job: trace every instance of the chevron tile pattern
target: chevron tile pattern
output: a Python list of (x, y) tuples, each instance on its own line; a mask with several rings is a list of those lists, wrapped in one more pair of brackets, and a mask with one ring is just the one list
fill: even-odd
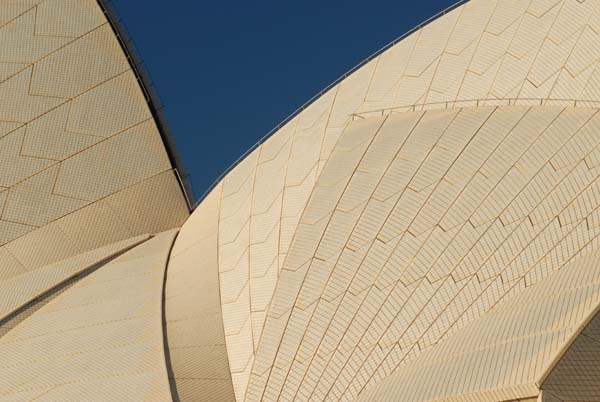
[[(585, 376), (593, 378), (594, 366), (579, 366), (582, 370), (574, 370), (573, 362), (593, 362), (598, 352), (589, 346), (598, 325), (595, 316), (600, 295), (598, 263), (598, 253), (594, 253), (566, 267), (537, 286), (526, 289), (482, 318), (474, 321), (452, 335), (441, 345), (426, 352), (417, 360), (406, 365), (362, 395), (359, 401), (385, 401), (392, 400), (415, 401), (431, 400), (458, 401), (493, 401), (519, 400), (525, 396), (535, 398), (540, 393), (537, 384), (541, 384), (545, 397), (559, 394), (561, 401), (597, 401), (598, 389), (594, 380), (584, 381)], [(553, 358), (566, 346), (567, 352), (545, 381), (543, 376), (553, 365)], [(587, 327), (572, 344), (572, 338), (583, 324)], [(569, 394), (567, 386), (576, 392)]]
[(222, 296), (224, 322), (236, 395), (241, 398), (245, 395), (252, 366), (274, 290), (308, 200), (341, 135), (355, 119), (423, 110), (518, 104), (525, 106), (539, 105), (556, 107), (567, 106), (598, 107), (597, 68), (600, 56), (595, 54), (600, 10), (597, 2), (572, 0), (560, 1), (475, 1), (469, 2), (414, 33), (372, 60), (321, 97), (291, 121), (249, 156), (223, 180), (223, 188), (219, 247)]
[(377, 54), (325, 92), (254, 149), (224, 177), (190, 215), (176, 161), (149, 93), (102, 0), (6, 0), (0, 3), (0, 98), (0, 157), (0, 312), (0, 393), (2, 401), (141, 401), (194, 402), (325, 401), (490, 402), (600, 402), (599, 351), (600, 273), (598, 266), (600, 239), (600, 2), (591, 0), (468, 0)]
[[(158, 130), (145, 97), (111, 25), (95, 0), (4, 0), (0, 6), (0, 99), (0, 183), (0, 247), (102, 199), (172, 169)], [(184, 201), (173, 199), (174, 206)], [(170, 228), (181, 224), (178, 220)], [(176, 207), (185, 210), (185, 204)]]

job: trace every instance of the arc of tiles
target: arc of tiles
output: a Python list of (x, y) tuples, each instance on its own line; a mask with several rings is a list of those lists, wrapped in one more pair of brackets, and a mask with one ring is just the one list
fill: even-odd
[(149, 239), (148, 235), (129, 239), (63, 260), (32, 271), (27, 271), (4, 280), (0, 281), (0, 287), (2, 291), (2, 298), (0, 302), (0, 332), (9, 330), (13, 327), (7, 323), (10, 321), (21, 322), (25, 317), (31, 315), (27, 310), (36, 309), (35, 304), (41, 304), (42, 300), (54, 297), (59, 292), (83, 276), (90, 273), (95, 269)]
[(249, 156), (223, 180), (222, 205), (220, 214), (219, 259), (224, 322), (233, 380), (238, 398), (245, 399), (248, 382), (275, 287), (309, 198), (341, 134), (353, 119), (424, 109), (517, 103), (523, 104), (573, 105), (594, 107), (598, 97), (595, 89), (597, 57), (588, 44), (595, 35), (599, 11), (595, 2), (559, 1), (513, 1), (471, 1), (417, 31), (371, 61), (337, 85), (292, 120)]
[(593, 252), (499, 305), (495, 310), (450, 336), (447, 341), (427, 351), (417, 360), (406, 365), (362, 395), (358, 401), (385, 401), (392, 400), (415, 401), (503, 401), (508, 400), (575, 401), (594, 400), (598, 394), (596, 349), (599, 305), (598, 292), (598, 252)]
[(169, 254), (177, 231), (171, 231), (159, 235), (116, 258), (81, 280), (42, 307), (31, 316), (0, 338), (0, 354), (2, 358), (2, 400), (25, 401), (36, 399), (43, 401), (70, 400), (81, 399), (103, 401), (171, 401), (163, 336), (162, 298), (165, 272)]
[(254, 364), (247, 396), (249, 400), (337, 399), (352, 398), (392, 372), (476, 318), (486, 315), (499, 301), (535, 283), (597, 244), (598, 228), (593, 222), (597, 213), (598, 171), (585, 161), (598, 149), (596, 135), (598, 120), (597, 110), (587, 109), (537, 107), (479, 108), (396, 114), (389, 117), (358, 120), (346, 129), (322, 172), (298, 226), (274, 293)]
[(170, 377), (174, 402), (197, 401), (226, 402), (235, 400), (225, 342), (220, 297), (217, 247), (218, 241), (218, 212), (220, 204), (220, 191), (210, 195), (183, 226), (171, 252), (167, 273), (165, 293), (165, 315), (168, 356), (171, 367)]

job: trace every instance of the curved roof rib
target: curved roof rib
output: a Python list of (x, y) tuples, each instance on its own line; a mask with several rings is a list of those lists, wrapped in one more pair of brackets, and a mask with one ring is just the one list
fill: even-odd
[(234, 402), (235, 400), (224, 336), (219, 283), (219, 273), (217, 249), (218, 239), (218, 213), (220, 205), (220, 192), (216, 191), (207, 198), (183, 226), (172, 250), (167, 273), (165, 293), (165, 317), (168, 353), (171, 367), (171, 382), (174, 402)]
[(161, 304), (165, 271), (169, 254), (176, 232), (171, 231), (159, 235), (111, 261), (75, 284), (45, 305), (26, 320), (0, 338), (0, 353), (2, 357), (2, 400), (25, 401), (35, 399), (42, 401), (62, 401), (77, 400), (100, 401), (137, 401), (162, 402), (171, 401), (164, 351)]

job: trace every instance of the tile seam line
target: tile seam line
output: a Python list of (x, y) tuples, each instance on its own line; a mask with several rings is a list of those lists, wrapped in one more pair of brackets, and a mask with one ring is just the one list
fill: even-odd
[[(288, 331), (288, 325), (291, 321), (291, 317), (295, 309), (296, 303), (299, 300), (300, 292), (298, 292), (290, 309), (281, 315), (281, 317), (287, 314), (286, 324), (283, 330), (281, 337), (279, 337), (277, 347), (271, 367), (263, 373), (269, 372), (269, 374), (261, 395), (260, 402), (264, 401), (266, 391), (271, 378), (272, 370), (279, 356), (279, 351), (283, 342), (284, 336)], [(300, 289), (303, 287), (309, 271), (314, 259), (314, 257), (326, 233), (322, 232), (318, 243), (311, 257), (304, 265), (308, 264), (302, 282)], [(364, 150), (369, 149), (375, 139), (389, 117), (384, 117), (379, 124), (378, 122), (377, 128), (369, 141), (368, 140)], [(340, 201), (339, 197), (329, 216), (325, 215), (328, 221), (327, 227), (333, 218), (336, 209)], [(245, 395), (245, 401), (248, 401), (249, 394), (248, 393), (253, 376), (255, 376), (254, 371), (254, 366), (253, 364), (249, 383)], [(302, 212), (303, 216), (306, 210), (306, 209), (314, 195), (314, 186), (313, 189), (305, 207)], [(346, 191), (352, 179), (352, 174), (349, 175), (342, 194)], [(280, 283), (277, 283), (267, 314), (270, 312), (273, 300)], [(355, 171), (364, 159), (364, 152), (353, 169)], [(325, 166), (330, 163), (330, 157), (327, 161)], [(266, 328), (266, 319), (263, 328)], [(318, 178), (315, 184), (315, 188), (317, 185)], [(258, 344), (262, 347), (262, 342)], [(317, 302), (315, 300), (311, 305)]]
[[(495, 106), (487, 115), (483, 121), (471, 136), (443, 174), (442, 178), (447, 175), (469, 146), (498, 110)], [(423, 207), (430, 199), (432, 194), (434, 194), (441, 181), (439, 181), (435, 184), (434, 188), (423, 205), (416, 214), (409, 225), (409, 230), (423, 209)], [(439, 141), (445, 135), (458, 120), (458, 114), (462, 112), (457, 113), (455, 117), (444, 132), (440, 136)], [(349, 359), (342, 365), (342, 367), (335, 378), (335, 382), (337, 382), (339, 378), (346, 369)], [(330, 366), (334, 355), (331, 355), (327, 362), (325, 370)], [(334, 384), (332, 384), (328, 389), (326, 396), (327, 398), (333, 389)], [(315, 390), (316, 392), (317, 387), (321, 382), (324, 372), (323, 372), (318, 381)], [(350, 327), (349, 325), (344, 333), (344, 338)], [(366, 334), (365, 332), (360, 339), (362, 340)], [(364, 298), (360, 305), (362, 306), (364, 302)], [(372, 351), (368, 353), (372, 356)], [(338, 344), (338, 347), (341, 343), (341, 340)], [(345, 388), (344, 393), (348, 390)], [(396, 250), (397, 246), (393, 248)], [(435, 145), (434, 147), (431, 149), (435, 149)], [(387, 264), (387, 260), (384, 266)], [(361, 366), (364, 366), (364, 362)], [(436, 145), (440, 142), (438, 141)]]
[[(403, 141), (401, 146), (399, 147), (394, 156), (394, 160), (402, 148), (406, 143), (412, 135), (423, 119), (426, 112), (417, 112), (421, 114), (415, 121), (412, 126), (406, 137)], [(393, 161), (388, 164), (388, 165), (378, 181), (376, 188), (380, 184), (386, 174), (389, 170), (391, 165), (392, 165)], [(387, 117), (381, 127), (380, 131), (387, 122), (388, 124), (389, 117)], [(302, 377), (302, 382), (305, 379), (307, 371), (306, 370)], [(316, 354), (310, 359), (310, 364), (311, 366), (313, 361)], [(361, 218), (364, 213), (367, 206), (366, 205), (361, 213)], [(311, 314), (311, 318), (309, 322), (309, 326), (312, 321), (313, 316)], [(350, 242), (350, 238), (347, 239), (346, 246)], [(300, 388), (296, 391), (295, 396), (296, 397), (298, 393)], [(308, 325), (304, 332), (308, 331)], [(292, 368), (290, 366), (290, 370), (288, 371), (288, 375)], [(339, 259), (339, 257), (336, 261), (336, 265)], [(319, 344), (319, 346), (322, 342), (322, 338)], [(369, 151), (366, 149), (365, 154)], [(315, 301), (320, 303), (319, 300)], [(294, 359), (297, 354), (294, 356)], [(358, 224), (358, 220), (356, 224)], [(341, 253), (340, 256), (341, 258)], [(286, 377), (287, 379), (287, 374)]]
[(228, 377), (229, 384), (228, 388), (233, 396), (235, 402), (236, 401), (235, 390), (233, 382), (231, 367), (229, 360), (229, 350), (227, 344), (227, 339), (225, 333), (225, 325), (223, 317), (222, 292), (221, 285), (222, 274), (220, 271), (221, 256), (220, 249), (220, 244), (222, 224), (221, 218), (222, 214), (222, 209), (224, 201), (224, 183), (221, 182), (216, 184), (214, 189), (216, 198), (218, 199), (218, 205), (215, 210), (216, 216), (214, 230), (216, 248), (215, 251), (215, 257), (216, 279), (218, 295), (216, 296), (219, 303), (218, 314), (219, 319), (217, 321), (223, 332), (223, 345), (225, 349)]
[[(259, 171), (260, 161), (263, 154), (264, 147), (260, 147), (257, 151), (258, 153), (255, 166), (253, 170), (252, 187), (249, 197), (250, 199), (250, 211), (248, 221), (248, 236), (247, 259), (248, 264), (247, 277), (247, 284), (244, 285), (243, 290), (248, 289), (248, 310), (250, 329), (250, 340), (252, 344), (252, 353), (249, 360), (254, 361), (254, 346), (258, 344), (258, 340), (255, 340), (254, 323), (252, 315), (252, 294), (252, 269), (253, 265), (252, 256), (252, 251), (254, 247), (252, 247), (253, 221), (256, 225), (256, 219), (253, 213), (256, 203), (256, 192), (257, 182), (259, 179)], [(236, 301), (238, 301), (242, 295), (243, 291), (236, 297)], [(273, 230), (277, 225), (274, 225), (268, 233), (272, 234)], [(231, 372), (232, 362), (229, 360)], [(249, 382), (249, 375), (247, 378)], [(248, 384), (246, 381), (246, 388)]]

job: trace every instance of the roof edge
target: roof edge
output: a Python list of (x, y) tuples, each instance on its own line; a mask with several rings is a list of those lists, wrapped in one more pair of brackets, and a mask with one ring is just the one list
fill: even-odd
[(563, 344), (549, 363), (544, 369), (538, 379), (536, 379), (536, 385), (541, 391), (544, 384), (550, 375), (569, 351), (580, 336), (596, 317), (600, 316), (600, 302), (597, 302), (595, 305), (581, 321)]
[(144, 68), (138, 53), (135, 48), (114, 7), (110, 4), (111, 0), (95, 0), (106, 17), (126, 56), (133, 72), (138, 82), (158, 129), (168, 155), (169, 160), (173, 169), (187, 204), (189, 210), (191, 211), (195, 201), (193, 192), (190, 181), (177, 148), (176, 143), (170, 130), (158, 95), (145, 68)]
[(390, 42), (360, 62), (335, 80), (291, 113), (282, 121), (261, 138), (250, 148), (237, 159), (222, 173), (212, 183), (196, 200), (193, 209), (196, 209), (198, 206), (219, 183), (248, 156), (267, 141), (271, 137), (292, 120), (332, 89), (343, 82), (348, 77), (373, 60), (403, 40), (456, 9), (470, 2), (472, 0), (455, 0), (455, 3), (440, 11)]

